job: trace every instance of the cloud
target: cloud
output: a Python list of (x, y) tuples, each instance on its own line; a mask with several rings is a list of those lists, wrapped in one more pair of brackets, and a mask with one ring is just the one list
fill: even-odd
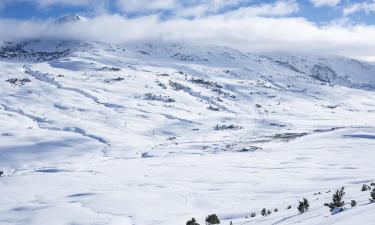
[(174, 12), (171, 12), (173, 17), (188, 17), (192, 18), (201, 17), (213, 14), (215, 14), (221, 11), (222, 9), (239, 5), (241, 2), (241, 0), (227, 0), (229, 1), (221, 0), (202, 0), (200, 1), (182, 2), (180, 1), (176, 6), (173, 11)]
[(343, 9), (343, 14), (346, 16), (356, 13), (361, 12), (370, 13), (375, 11), (375, 1), (371, 1), (373, 2), (368, 2), (356, 3), (349, 6)]
[(16, 2), (25, 2), (30, 3), (42, 8), (49, 7), (55, 5), (74, 6), (83, 6), (88, 5), (95, 1), (98, 2), (100, 1), (92, 0), (1, 0), (3, 5), (4, 5)]
[(86, 41), (101, 41), (117, 43), (132, 41), (150, 40), (178, 42), (187, 42), (224, 45), (254, 52), (274, 52), (278, 51), (328, 54), (332, 53), (357, 58), (367, 58), (375, 56), (375, 27), (371, 26), (358, 25), (349, 27), (339, 24), (324, 26), (319, 26), (303, 18), (285, 17), (276, 18), (257, 16), (251, 16), (243, 17), (223, 15), (214, 15), (202, 18), (192, 19), (177, 18), (168, 20), (161, 20), (157, 15), (147, 16), (130, 19), (119, 15), (106, 15), (91, 19), (84, 23), (75, 23), (58, 26), (54, 24), (37, 21), (0, 20), (0, 30), (6, 30), (10, 32), (0, 32), (0, 40), (13, 40), (29, 38), (55, 38), (76, 39)]
[(337, 5), (342, 1), (340, 0), (310, 0), (310, 1), (315, 7), (328, 6), (332, 6), (332, 7)]
[[(292, 16), (298, 9), (297, 1), (289, 0), (277, 1), (267, 4), (243, 5), (240, 0), (232, 1), (208, 0), (194, 4), (178, 9), (187, 14), (173, 15), (167, 18), (161, 18), (159, 13), (134, 17), (129, 17), (119, 14), (115, 15), (103, 14), (93, 17), (86, 22), (65, 24), (60, 26), (49, 22), (34, 20), (25, 21), (9, 19), (0, 19), (0, 30), (8, 32), (0, 32), (0, 40), (18, 40), (34, 38), (58, 38), (88, 41), (99, 41), (115, 43), (121, 43), (135, 41), (153, 41), (186, 42), (206, 44), (215, 44), (233, 47), (252, 52), (294, 52), (324, 54), (337, 54), (357, 58), (375, 58), (375, 27), (368, 25), (360, 25), (344, 22), (333, 23), (326, 25), (318, 25), (304, 18)], [(146, 10), (166, 9), (180, 7), (175, 2), (162, 1), (159, 3), (151, 6)], [(201, 7), (202, 11), (197, 14), (189, 14), (189, 8)], [(230, 3), (234, 10), (220, 11)], [(131, 10), (139, 10), (135, 4)], [(213, 3), (216, 7), (205, 7)]]
[(50, 8), (58, 6), (63, 7), (80, 7), (85, 9), (85, 14), (88, 15), (92, 16), (96, 15), (100, 15), (108, 13), (109, 5), (112, 0), (0, 0), (0, 10), (6, 10), (6, 7), (12, 4), (13, 3), (27, 3), (32, 5), (33, 6), (37, 7), (37, 10), (49, 10)]
[(124, 12), (131, 13), (148, 12), (152, 12), (160, 10), (169, 10), (177, 6), (178, 2), (175, 0), (116, 0), (116, 3), (119, 8)]
[(115, 11), (123, 13), (128, 16), (139, 16), (150, 15), (158, 13), (163, 13), (170, 17), (178, 18), (179, 17), (191, 17), (189, 18), (202, 17), (217, 14), (221, 14), (233, 11), (237, 11), (240, 13), (252, 15), (260, 15), (277, 16), (289, 14), (298, 10), (298, 5), (295, 0), (276, 0), (272, 3), (253, 4), (251, 0), (194, 0), (190, 1), (178, 0), (0, 0), (0, 7), (16, 2), (24, 2), (35, 5), (39, 8), (45, 9), (56, 6), (85, 7), (89, 11), (96, 11), (90, 14), (102, 14), (109, 11), (108, 9), (112, 7), (116, 8)]
[(168, 12), (170, 17), (200, 17), (218, 13), (227, 9), (235, 9), (239, 7), (244, 3), (249, 2), (249, 0), (195, 0), (191, 1), (173, 0), (116, 0), (116, 6), (118, 6), (121, 11), (127, 14), (139, 14), (143, 15), (148, 14), (153, 14), (159, 12)]
[(299, 11), (299, 7), (295, 0), (283, 0), (281, 1), (277, 1), (271, 4), (261, 4), (245, 7), (239, 8), (238, 10), (232, 11), (226, 14), (227, 16), (241, 18), (251, 16), (286, 16), (290, 15)]

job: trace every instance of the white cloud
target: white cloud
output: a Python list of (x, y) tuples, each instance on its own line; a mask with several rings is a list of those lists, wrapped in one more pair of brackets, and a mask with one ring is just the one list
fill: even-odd
[[(184, 18), (188, 17), (193, 18), (202, 18), (213, 15), (219, 14), (233, 17), (252, 16), (258, 15), (267, 16), (286, 16), (298, 11), (299, 7), (295, 0), (277, 0), (273, 3), (269, 3), (246, 5), (241, 5), (249, 0), (204, 0), (188, 4), (189, 5), (184, 4), (180, 1), (174, 0), (158, 0), (154, 1), (148, 0), (117, 0), (117, 3), (123, 11), (128, 13), (145, 12), (153, 13), (159, 10), (169, 10), (170, 15), (175, 18)], [(229, 7), (230, 11), (226, 11)]]
[(117, 5), (122, 11), (127, 12), (133, 13), (134, 12), (144, 12), (151, 11), (164, 10), (171, 9), (177, 6), (178, 2), (175, 0), (116, 0)]
[(310, 0), (313, 4), (315, 7), (328, 6), (334, 6), (338, 5), (341, 1), (342, 0)]
[(174, 15), (177, 17), (202, 17), (210, 15), (219, 13), (222, 10), (229, 7), (235, 7), (240, 5), (242, 3), (247, 1), (245, 0), (202, 0), (200, 1), (195, 1), (195, 2), (188, 5), (186, 5), (180, 4), (178, 8), (177, 6), (174, 11)]
[[(83, 23), (69, 24), (62, 27), (42, 21), (22, 21), (7, 19), (0, 19), (0, 31), (8, 31), (0, 33), (0, 40), (13, 40), (31, 38), (54, 38), (75, 39), (91, 41), (104, 41), (118, 43), (142, 40), (160, 40), (176, 42), (184, 42), (205, 43), (225, 45), (256, 52), (271, 52), (275, 51), (298, 52), (324, 54), (329, 53), (358, 58), (375, 58), (375, 26), (357, 25), (345, 21), (341, 21), (323, 26), (318, 25), (303, 18), (290, 16), (298, 10), (297, 0), (281, 0), (266, 4), (248, 5), (241, 7), (243, 0), (226, 1), (222, 0), (201, 0), (199, 4), (182, 5), (176, 0), (157, 0), (146, 9), (140, 7), (148, 0), (141, 0), (137, 1), (129, 0), (124, 7), (128, 11), (172, 9), (175, 15), (163, 20), (156, 14), (131, 18), (125, 16), (104, 14), (94, 17)], [(48, 4), (61, 4), (62, 0), (49, 0), (40, 6), (48, 6)], [(229, 5), (238, 9), (227, 12), (221, 10)], [(76, 0), (78, 4), (84, 4), (85, 0)]]
[(335, 24), (324, 26), (319, 26), (303, 18), (281, 17), (275, 18), (256, 16), (241, 17), (224, 15), (216, 15), (193, 19), (187, 19), (179, 18), (167, 20), (160, 20), (158, 16), (148, 16), (131, 19), (116, 15), (107, 15), (94, 18), (84, 23), (69, 24), (58, 28), (53, 24), (35, 21), (0, 20), (0, 30), (5, 30), (9, 32), (0, 32), (0, 40), (13, 40), (27, 38), (62, 38), (120, 43), (128, 41), (149, 40), (160, 40), (176, 42), (184, 42), (205, 43), (225, 45), (256, 52), (272, 52), (277, 51), (331, 54), (338, 54), (358, 58), (369, 58), (375, 56), (375, 27), (361, 25), (349, 26), (342, 24)]
[(228, 7), (234, 7), (238, 6), (242, 3), (250, 1), (248, 0), (198, 0), (192, 1), (170, 0), (116, 0), (116, 4), (120, 10), (126, 13), (147, 13), (151, 14), (160, 11), (169, 11), (170, 15), (174, 15), (174, 17), (200, 17), (212, 14), (215, 14)]
[(375, 1), (371, 1), (373, 2), (368, 2), (356, 3), (349, 6), (343, 9), (343, 14), (347, 16), (348, 15), (360, 12), (371, 13), (371, 12), (375, 12)]
[(290, 15), (296, 12), (298, 12), (299, 8), (298, 4), (293, 0), (281, 0), (275, 2), (271, 4), (262, 4), (245, 7), (239, 9), (228, 13), (226, 15), (239, 18), (243, 17), (252, 16), (285, 16)]
[[(59, 5), (76, 6), (81, 6), (88, 5), (95, 1), (97, 2), (99, 1), (93, 0), (1, 0), (3, 5), (8, 4), (14, 2), (26, 2), (31, 3), (43, 8), (55, 5)], [(107, 0), (103, 0), (105, 1)]]
[(100, 15), (108, 13), (108, 6), (111, 0), (0, 0), (0, 10), (5, 8), (5, 7), (11, 3), (19, 2), (32, 4), (40, 9), (44, 9), (47, 10), (55, 6), (60, 6), (81, 7), (85, 7), (85, 14), (92, 16), (96, 15)]

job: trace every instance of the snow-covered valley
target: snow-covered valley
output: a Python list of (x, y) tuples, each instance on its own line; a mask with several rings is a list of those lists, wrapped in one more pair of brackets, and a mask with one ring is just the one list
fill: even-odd
[[(206, 216), (214, 213), (218, 215), (222, 224), (312, 224), (373, 224), (375, 204), (369, 204), (370, 193), (361, 191), (361, 186), (375, 181), (374, 149), (375, 143), (375, 65), (350, 59), (331, 56), (253, 54), (226, 47), (168, 43), (133, 43), (118, 45), (92, 42), (60, 41), (29, 41), (17, 43), (3, 43), (0, 49), (0, 170), (5, 172), (0, 178), (0, 224), (74, 224), (171, 225), (184, 224), (194, 216), (202, 225)], [(345, 186), (345, 211), (334, 215), (323, 204), (331, 200), (332, 192)], [(310, 201), (310, 210), (302, 215), (296, 209), (298, 201), (305, 197)], [(272, 210), (272, 214), (264, 217), (259, 214), (263, 208)], [(359, 202), (355, 208), (350, 207), (351, 199)], [(256, 217), (250, 217), (251, 212), (256, 212)]]

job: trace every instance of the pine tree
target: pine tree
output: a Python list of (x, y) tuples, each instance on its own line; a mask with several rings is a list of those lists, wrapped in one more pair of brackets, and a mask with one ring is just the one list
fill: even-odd
[(336, 190), (332, 197), (332, 201), (333, 202), (324, 204), (324, 205), (329, 207), (332, 212), (335, 209), (339, 209), (337, 210), (342, 211), (345, 203), (343, 200), (344, 194), (345, 196), (344, 188), (343, 186), (340, 190)]
[(366, 191), (371, 190), (371, 187), (366, 184), (363, 184), (362, 187), (361, 191)]
[(207, 224), (211, 225), (216, 224), (220, 224), (220, 221), (216, 214), (212, 214), (212, 215), (207, 216), (206, 220), (205, 220)]
[(371, 191), (370, 195), (371, 199), (370, 200), (371, 202), (375, 202), (375, 188)]
[(358, 203), (354, 200), (351, 200), (351, 207), (355, 207), (357, 204)]
[(261, 212), (262, 217), (263, 216), (267, 216), (267, 211), (264, 207)]
[(298, 204), (297, 208), (300, 213), (304, 213), (308, 211), (309, 207), (310, 207), (309, 204), (308, 200), (305, 198), (304, 197), (302, 201), (299, 201), (299, 206)]
[(196, 221), (196, 219), (194, 218), (190, 219), (192, 220), (187, 221), (186, 225), (199, 225)]

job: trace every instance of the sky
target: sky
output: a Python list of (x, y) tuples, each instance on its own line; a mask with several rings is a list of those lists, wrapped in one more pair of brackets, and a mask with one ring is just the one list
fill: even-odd
[[(375, 61), (375, 0), (0, 0), (0, 40), (7, 41), (35, 38), (52, 38), (75, 39), (91, 41), (103, 41), (117, 43), (142, 40), (202, 43), (224, 45), (254, 52), (293, 52), (323, 54), (334, 54), (371, 61)], [(52, 22), (57, 18), (72, 14), (77, 14), (87, 18), (84, 22), (58, 25)]]

